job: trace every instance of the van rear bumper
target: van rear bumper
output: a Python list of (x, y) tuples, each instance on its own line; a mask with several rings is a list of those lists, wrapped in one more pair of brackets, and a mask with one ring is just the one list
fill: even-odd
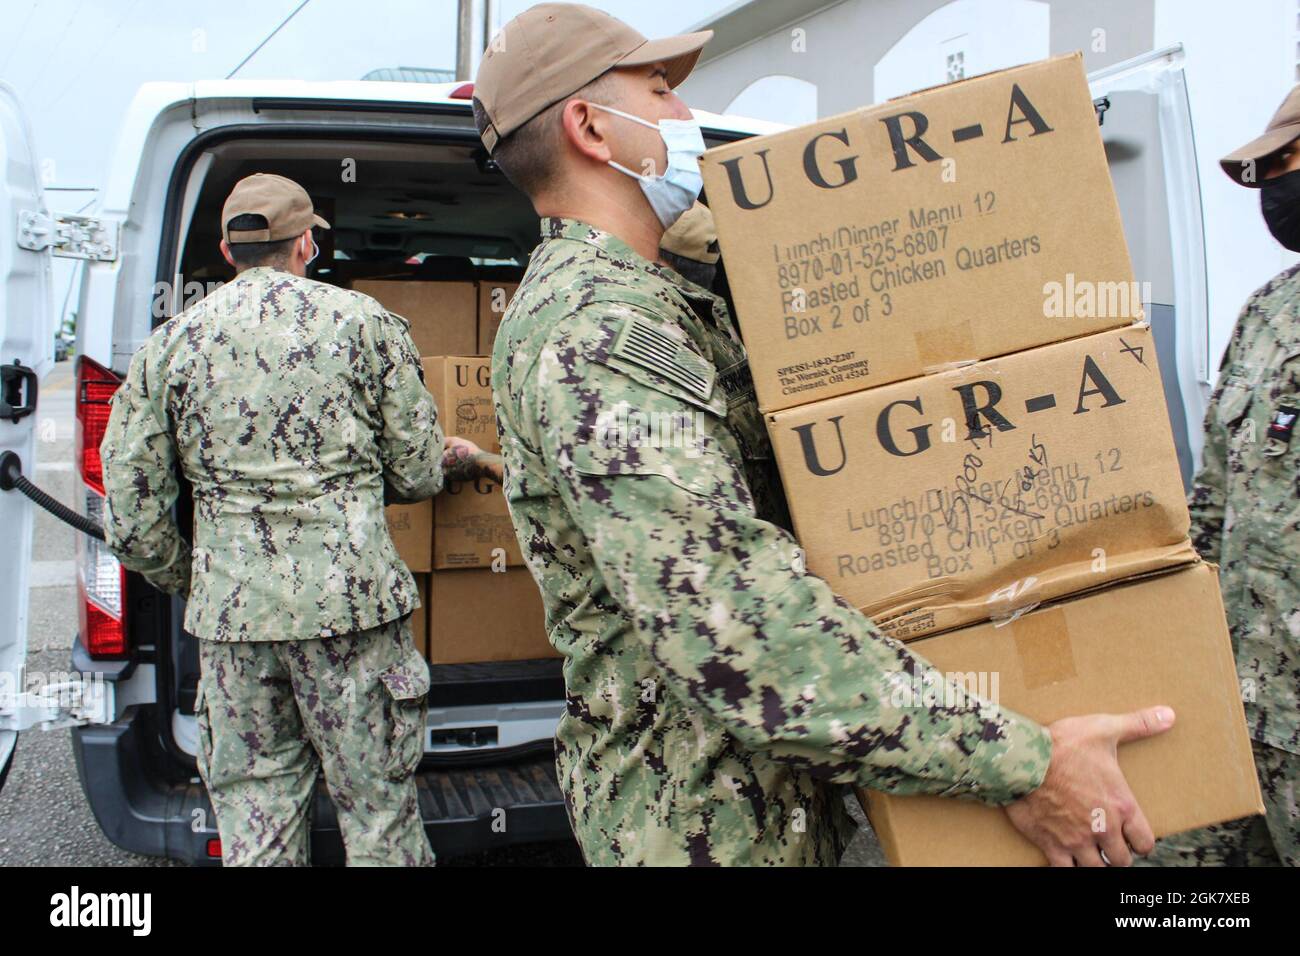
[[(80, 781), (96, 820), (110, 841), (129, 852), (198, 864), (217, 863), (207, 855), (207, 842), (217, 836), (215, 821), (204, 785), (197, 778), (169, 783), (156, 767), (161, 756), (155, 735), (147, 734), (147, 708), (138, 708), (113, 725), (79, 727), (72, 730), (73, 751)], [(442, 859), (524, 843), (570, 840), (572, 836), (561, 794), (556, 783), (554, 757), (547, 753), (524, 756), (511, 762), (462, 768), (436, 768), (417, 772), (421, 815), (435, 852)], [(312, 860), (318, 864), (342, 864), (344, 851), (334, 809), (322, 784), (316, 795), (312, 833)]]

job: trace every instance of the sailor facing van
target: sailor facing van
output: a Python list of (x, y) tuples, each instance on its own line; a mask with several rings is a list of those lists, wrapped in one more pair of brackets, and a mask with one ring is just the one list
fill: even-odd
[[(313, 226), (328, 228), (300, 185), (282, 177), (257, 173), (238, 182), (223, 208), (221, 249), (237, 278), (157, 329), (133, 358), (127, 379), (115, 395), (103, 444), (106, 541), (123, 563), (161, 589), (187, 598), (184, 628), (199, 639), (201, 672), (195, 709), (199, 730), (198, 766), (213, 802), (225, 865), (306, 864), (315, 784), (323, 768), (351, 864), (429, 865), (434, 858), (421, 824), (413, 775), (422, 754), (429, 672), (411, 637), (408, 618), (418, 604), (416, 585), (389, 538), (383, 510), (385, 482), (404, 500), (426, 499), (440, 490), (443, 436), (407, 325), (368, 297), (304, 278), (314, 253)], [(173, 517), (177, 464), (194, 491), (193, 545), (185, 542)]]

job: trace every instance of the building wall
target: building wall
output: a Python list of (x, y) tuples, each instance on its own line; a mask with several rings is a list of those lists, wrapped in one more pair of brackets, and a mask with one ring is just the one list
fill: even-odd
[[(785, 28), (701, 64), (679, 90), (689, 104), (721, 113), (750, 82), (775, 73), (814, 83), (818, 89), (818, 114), (825, 117), (874, 102), (873, 68), (895, 43), (925, 18), (950, 0), (846, 0), (789, 23)], [(1050, 0), (1050, 53), (1083, 49), (1086, 69), (1093, 70), (1152, 49), (1155, 0)], [(1105, 30), (1105, 48), (1093, 49), (1095, 29)], [(804, 30), (802, 39), (792, 31)]]
[(1188, 94), (1195, 135), (1205, 224), (1210, 322), (1210, 375), (1214, 374), (1242, 304), (1252, 291), (1299, 258), (1275, 242), (1262, 221), (1257, 190), (1247, 190), (1230, 180), (1219, 167), (1218, 159), (1262, 133), (1281, 101), (1300, 78), (1296, 71), (1300, 3), (1295, 0), (1252, 0), (1248, 5), (1225, 4), (1220, 0), (1156, 0), (1155, 40), (1157, 47), (1180, 41), (1185, 46)]

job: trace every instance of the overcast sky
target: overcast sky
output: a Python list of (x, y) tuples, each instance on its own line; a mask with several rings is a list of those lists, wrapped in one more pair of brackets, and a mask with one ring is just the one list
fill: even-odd
[[(38, 156), (53, 160), (55, 186), (100, 186), (122, 115), (140, 83), (155, 80), (185, 81), (225, 77), (297, 7), (301, 0), (0, 0), (0, 78), (15, 89), (32, 123)], [(456, 0), (309, 0), (306, 6), (236, 73), (238, 78), (357, 79), (370, 70), (382, 67), (411, 66), (453, 69)], [(732, 0), (597, 0), (593, 3), (650, 36), (679, 32), (731, 4)], [(52, 208), (67, 211), (81, 206), (92, 194), (54, 193), (49, 197)], [(502, 23), (532, 5), (532, 0), (500, 0)]]

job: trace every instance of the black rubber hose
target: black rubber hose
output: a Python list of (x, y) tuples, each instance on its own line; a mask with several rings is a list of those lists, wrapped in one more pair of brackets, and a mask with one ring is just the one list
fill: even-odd
[(14, 490), (18, 491), (62, 521), (89, 536), (104, 542), (105, 536), (102, 527), (85, 516), (74, 511), (33, 484), (22, 475), (21, 461), (15, 452), (7, 451), (0, 453), (0, 490), (7, 491)]

